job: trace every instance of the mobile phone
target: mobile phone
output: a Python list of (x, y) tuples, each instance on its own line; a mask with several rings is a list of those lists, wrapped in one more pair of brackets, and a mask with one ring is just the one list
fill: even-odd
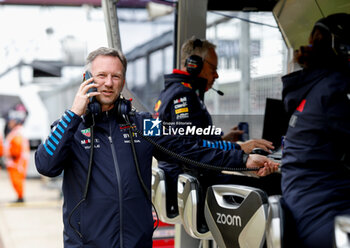
[(244, 131), (244, 133), (240, 136), (239, 140), (241, 141), (245, 141), (249, 140), (249, 124), (246, 122), (239, 122), (238, 127), (238, 129)]
[[(91, 78), (92, 78), (92, 74), (88, 71), (85, 71), (84, 75), (84, 79), (85, 81)], [(96, 92), (97, 92), (97, 88), (95, 87), (91, 87), (93, 88), (89, 89), (87, 93)], [(91, 102), (93, 101), (93, 97), (90, 97), (89, 100)], [(88, 84), (92, 84), (95, 82), (93, 81)]]
[[(93, 96), (89, 98), (88, 110), (95, 115), (96, 115), (101, 112), (101, 108), (99, 102), (97, 102), (94, 96)], [(84, 75), (84, 79), (85, 81), (91, 78), (92, 78), (92, 74), (88, 71), (85, 71)], [(89, 89), (87, 93), (96, 92), (97, 92), (97, 88), (95, 87), (93, 87)], [(93, 81), (88, 84), (92, 84), (95, 82)]]

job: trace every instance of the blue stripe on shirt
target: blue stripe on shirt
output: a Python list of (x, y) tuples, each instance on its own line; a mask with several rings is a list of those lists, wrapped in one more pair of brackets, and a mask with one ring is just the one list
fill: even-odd
[(54, 152), (56, 149), (56, 147), (48, 140), (47, 139), (47, 143), (52, 149)]
[(59, 143), (59, 142), (52, 134), (49, 136), (49, 140), (50, 138), (57, 146)]
[(58, 123), (57, 127), (61, 132), (63, 135), (64, 131), (64, 130)]
[(64, 112), (63, 116), (68, 122), (69, 124), (71, 121), (71, 120)]
[(43, 144), (44, 147), (48, 154), (52, 156), (53, 154), (53, 152), (49, 150), (45, 144)]
[(224, 148), (225, 152), (227, 149), (227, 145), (226, 141), (223, 141)]
[(57, 131), (56, 129), (53, 133), (60, 139), (62, 138), (62, 134), (61, 136)]
[(67, 111), (71, 117), (75, 117), (73, 116), (75, 115), (72, 111), (68, 110)]
[(60, 122), (66, 129), (68, 125), (61, 119)]

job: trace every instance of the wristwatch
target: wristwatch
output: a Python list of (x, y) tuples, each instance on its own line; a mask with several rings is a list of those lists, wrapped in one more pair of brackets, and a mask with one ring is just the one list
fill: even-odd
[(246, 165), (249, 155), (250, 154), (243, 153), (242, 160), (243, 165)]

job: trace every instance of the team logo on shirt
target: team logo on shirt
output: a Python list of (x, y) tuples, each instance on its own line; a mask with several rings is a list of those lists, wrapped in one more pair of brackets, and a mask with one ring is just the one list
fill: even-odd
[[(91, 147), (91, 130), (90, 128), (86, 128), (88, 129), (81, 130), (81, 132), (85, 137), (86, 135), (87, 139), (82, 139), (81, 142), (81, 146), (82, 144), (85, 149), (90, 149)], [(100, 148), (100, 140), (97, 138), (95, 138), (94, 141), (94, 148)]]
[(124, 143), (130, 143), (131, 141), (129, 131), (130, 127), (132, 131), (133, 132), (131, 132), (134, 143), (141, 143), (140, 139), (138, 139), (138, 133), (135, 131), (137, 128), (135, 123), (134, 122), (131, 126), (127, 124), (119, 124), (119, 129), (123, 137), (124, 141)]
[(119, 127), (120, 131), (123, 132), (129, 132), (127, 131), (131, 128), (132, 129), (136, 129), (136, 125), (134, 123), (130, 126), (129, 124), (120, 124)]
[(88, 129), (81, 130), (81, 132), (84, 136), (89, 137), (91, 136), (91, 133), (90, 128), (86, 128)]
[[(81, 139), (81, 144), (85, 149), (89, 149), (91, 148), (91, 144), (92, 140), (90, 139), (83, 139), (82, 141)], [(97, 138), (95, 138), (94, 141), (94, 148), (100, 148), (100, 140)]]
[(185, 82), (181, 82), (181, 84), (188, 88), (192, 89), (192, 88), (191, 84)]
[(303, 112), (306, 102), (306, 99), (303, 99), (299, 105), (296, 110), (300, 112)]

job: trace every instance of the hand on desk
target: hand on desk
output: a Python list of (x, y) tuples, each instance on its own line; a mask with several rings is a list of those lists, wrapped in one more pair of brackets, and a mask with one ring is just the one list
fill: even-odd
[(267, 156), (264, 156), (256, 154), (250, 154), (247, 160), (246, 165), (247, 168), (260, 168), (258, 171), (254, 172), (253, 173), (261, 177), (264, 176), (266, 176), (272, 173), (277, 172), (279, 167), (279, 163), (274, 162), (266, 157)]

